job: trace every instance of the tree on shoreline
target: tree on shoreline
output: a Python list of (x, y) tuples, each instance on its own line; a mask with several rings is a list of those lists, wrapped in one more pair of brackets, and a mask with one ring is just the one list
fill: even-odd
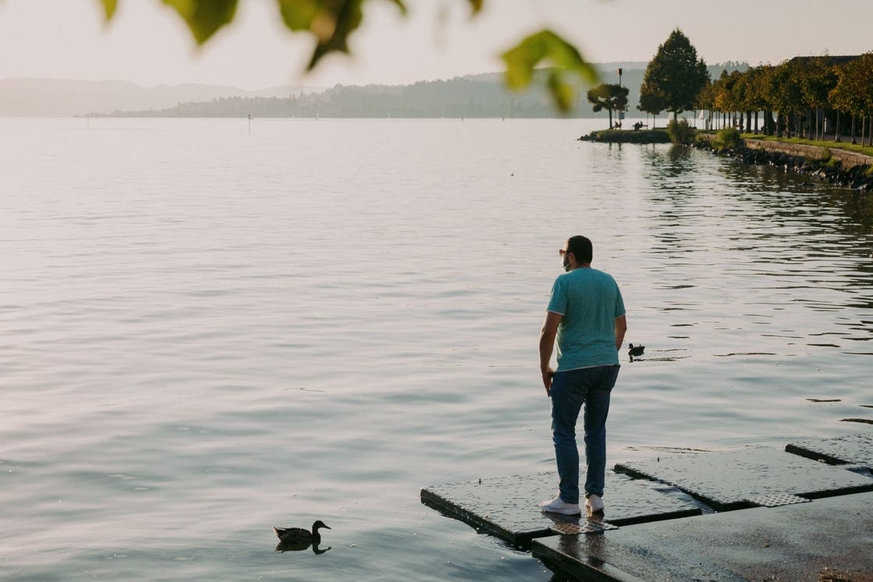
[(678, 28), (673, 31), (665, 42), (659, 46), (656, 54), (647, 67), (644, 78), (644, 85), (649, 93), (659, 93), (664, 97), (666, 110), (673, 113), (673, 118), (675, 122), (678, 115), (684, 111), (693, 109), (697, 96), (710, 79), (705, 62), (698, 58), (696, 50), (685, 35)]
[(629, 89), (616, 84), (601, 84), (587, 92), (587, 100), (593, 105), (593, 111), (598, 112), (603, 109), (607, 109), (609, 113), (609, 129), (613, 129), (613, 123), (612, 116), (613, 110), (620, 111), (624, 111), (627, 106)]
[(751, 121), (751, 113), (754, 113), (754, 132), (759, 133), (759, 112), (764, 111), (764, 132), (767, 136), (772, 134), (772, 112), (770, 106), (764, 98), (762, 89), (767, 77), (769, 66), (759, 66), (749, 70), (742, 76), (741, 81), (744, 86), (744, 104), (746, 108), (748, 121), (747, 131), (751, 131), (750, 123)]
[(731, 115), (734, 117), (730, 126), (735, 126), (735, 112), (741, 111), (741, 97), (738, 85), (742, 74), (736, 70), (731, 73), (723, 72), (719, 79), (713, 82), (713, 104), (715, 109), (723, 113), (722, 128), (728, 127), (728, 116)]
[(655, 129), (656, 121), (656, 116), (662, 112), (666, 107), (666, 100), (663, 94), (652, 88), (644, 82), (642, 86), (641, 85), (639, 103), (637, 109), (653, 116), (653, 125), (652, 129)]
[[(859, 115), (864, 121), (873, 114), (873, 52), (867, 52), (857, 59), (836, 68), (837, 84), (828, 95), (828, 101), (837, 111), (852, 115), (851, 127), (852, 143), (856, 143), (856, 129), (855, 120)], [(864, 144), (865, 131), (862, 129), (862, 145)], [(870, 139), (873, 145), (873, 134)]]
[[(860, 117), (862, 145), (869, 141), (873, 146), (873, 51), (859, 56), (829, 56), (795, 57), (778, 65), (761, 65), (742, 72), (724, 73), (698, 95), (697, 107), (718, 114), (726, 127), (728, 115), (745, 117), (745, 129), (752, 131), (752, 113), (755, 117), (754, 132), (758, 132), (758, 113), (764, 112), (763, 132), (768, 135), (840, 141), (845, 131), (850, 134), (854, 144), (857, 136), (856, 123)], [(847, 127), (846, 115), (851, 116), (851, 128)], [(738, 125), (734, 118), (731, 125)]]
[(800, 117), (804, 111), (803, 95), (799, 81), (792, 63), (788, 61), (774, 68), (767, 87), (766, 97), (773, 106), (774, 110), (778, 111), (777, 128), (777, 136), (781, 138), (783, 130), (788, 138), (792, 138), (792, 128), (796, 137), (803, 137), (803, 130)]
[(834, 64), (824, 57), (816, 57), (807, 61), (800, 66), (799, 76), (802, 96), (808, 112), (807, 116), (810, 117), (810, 113), (814, 113), (812, 139), (822, 139), (823, 111), (828, 105), (828, 95), (836, 86), (838, 80)]

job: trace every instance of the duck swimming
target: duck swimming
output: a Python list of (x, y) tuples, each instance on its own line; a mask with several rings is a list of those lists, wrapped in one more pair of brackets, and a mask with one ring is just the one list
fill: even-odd
[(321, 528), (332, 529), (320, 520), (313, 522), (312, 531), (302, 528), (282, 528), (272, 527), (277, 536), (283, 543), (294, 544), (300, 543), (317, 545), (321, 542), (321, 537), (318, 530)]
[(628, 348), (628, 355), (632, 357), (637, 356), (641, 356), (644, 352), (645, 346), (641, 345), (635, 346), (631, 343)]

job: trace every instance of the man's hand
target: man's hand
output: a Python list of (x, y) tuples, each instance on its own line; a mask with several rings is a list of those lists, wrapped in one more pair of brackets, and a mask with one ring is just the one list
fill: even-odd
[(541, 369), (543, 383), (546, 391), (547, 396), (550, 396), (550, 392), (554, 374), (554, 370), (550, 367), (548, 367), (542, 370)]

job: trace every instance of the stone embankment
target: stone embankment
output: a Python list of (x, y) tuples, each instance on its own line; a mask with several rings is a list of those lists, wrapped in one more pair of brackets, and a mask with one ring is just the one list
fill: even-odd
[(745, 163), (771, 165), (782, 169), (787, 172), (792, 171), (836, 185), (851, 188), (861, 192), (873, 191), (873, 157), (836, 148), (750, 139), (744, 140), (740, 147), (716, 151), (708, 139), (699, 139), (692, 144), (699, 149), (710, 150), (717, 154), (734, 157)]

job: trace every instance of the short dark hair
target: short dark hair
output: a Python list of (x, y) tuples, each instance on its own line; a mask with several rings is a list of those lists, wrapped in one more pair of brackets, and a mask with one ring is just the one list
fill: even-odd
[(573, 253), (577, 262), (583, 264), (591, 263), (593, 256), (593, 249), (591, 241), (587, 237), (580, 235), (570, 237), (567, 241), (567, 252)]

